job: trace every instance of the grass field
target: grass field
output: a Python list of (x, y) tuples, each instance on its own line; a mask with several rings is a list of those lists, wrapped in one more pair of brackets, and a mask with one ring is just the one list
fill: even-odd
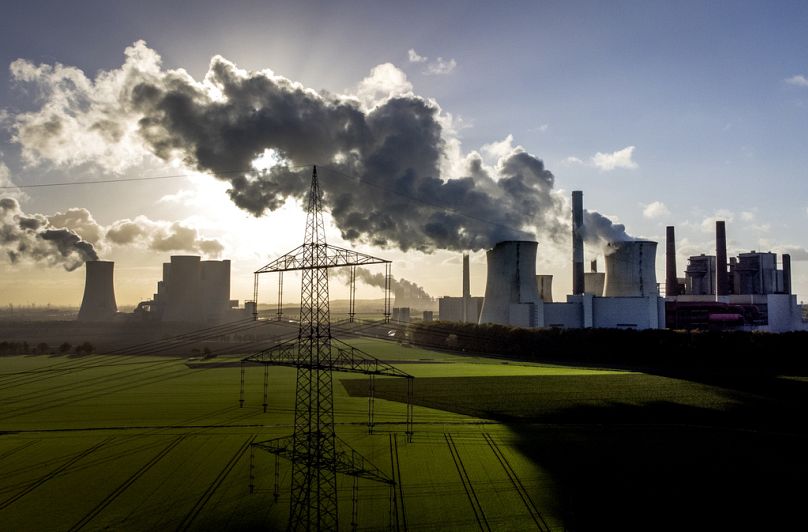
[[(804, 416), (806, 380), (788, 378), (765, 384), (700, 382), (696, 379), (599, 369), (562, 367), (435, 352), (374, 340), (356, 340), (351, 343), (415, 376), (415, 433), (412, 443), (404, 438), (405, 396), (399, 378), (376, 378), (375, 433), (367, 432), (367, 382), (352, 375), (336, 375), (334, 388), (337, 434), (398, 483), (393, 505), (388, 487), (368, 481), (360, 482), (359, 530), (383, 530), (394, 524), (399, 530), (623, 530), (772, 528), (799, 519), (805, 489), (788, 485), (806, 474)], [(294, 404), (294, 370), (270, 367), (268, 413), (262, 413), (262, 369), (248, 369), (245, 408), (238, 408), (239, 367), (188, 368), (179, 357), (12, 357), (0, 359), (0, 521), (2, 530), (53, 530), (284, 529), (289, 505), (289, 463), (280, 462), (280, 497), (273, 498), (274, 456), (255, 451), (255, 493), (249, 494), (250, 443), (290, 434)], [(339, 478), (341, 528), (351, 529), (351, 479)]]

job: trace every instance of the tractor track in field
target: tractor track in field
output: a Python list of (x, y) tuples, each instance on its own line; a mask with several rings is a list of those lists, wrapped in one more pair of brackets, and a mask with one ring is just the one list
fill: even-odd
[(96, 517), (118, 497), (123, 493), (143, 475), (167, 455), (185, 439), (188, 435), (181, 435), (173, 440), (157, 454), (134, 473), (125, 481), (110, 493), (78, 522), (69, 529), (71, 532), (80, 530), (92, 521)]
[(491, 529), (483, 510), (481, 504), (473, 487), (471, 480), (459, 454), (458, 450), (450, 433), (444, 433), (444, 437), (447, 443), (449, 450), (474, 513), (477, 522), (481, 530), (489, 532)]
[(483, 437), (502, 467), (517, 493), (523, 502), (531, 517), (539, 530), (543, 532), (548, 532), (551, 530), (544, 519), (521, 481), (505, 455), (499, 446), (488, 433), (483, 433)]
[(188, 530), (193, 522), (221, 485), (243, 455), (250, 445), (255, 439), (257, 435), (252, 435), (236, 452), (205, 491), (175, 530), (180, 531), (184, 531)]
[(79, 453), (59, 467), (34, 482), (24, 489), (13, 496), (0, 503), (0, 510), (4, 509), (45, 483), (61, 473), (83, 458), (93, 453), (102, 447), (113, 438), (108, 438)]

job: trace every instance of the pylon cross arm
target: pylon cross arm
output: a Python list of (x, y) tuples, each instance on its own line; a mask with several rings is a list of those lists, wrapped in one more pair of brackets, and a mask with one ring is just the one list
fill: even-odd
[(310, 461), (322, 469), (331, 469), (337, 473), (391, 485), (395, 485), (395, 481), (342, 440), (336, 436), (336, 450), (333, 461), (304, 452), (293, 453), (293, 437), (289, 436), (260, 442), (253, 443), (252, 446), (290, 461), (304, 463)]
[(390, 263), (390, 261), (355, 251), (326, 244), (315, 244), (319, 247), (317, 264), (311, 264), (310, 256), (307, 260), (306, 253), (312, 253), (306, 248), (311, 245), (305, 243), (254, 272), (258, 274), (262, 273), (311, 269), (320, 268), (334, 268), (339, 267)]

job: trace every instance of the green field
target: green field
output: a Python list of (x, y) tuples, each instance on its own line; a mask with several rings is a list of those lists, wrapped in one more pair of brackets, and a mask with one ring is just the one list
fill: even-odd
[[(351, 343), (415, 376), (415, 434), (412, 442), (406, 441), (402, 379), (376, 378), (376, 424), (373, 434), (367, 433), (367, 381), (352, 375), (334, 375), (337, 434), (398, 483), (393, 504), (388, 486), (361, 481), (358, 529), (385, 530), (392, 524), (400, 530), (496, 530), (711, 529), (717, 524), (755, 525), (784, 523), (797, 516), (805, 490), (785, 488), (785, 482), (804, 479), (806, 465), (802, 424), (805, 380), (783, 378), (776, 387), (735, 386), (623, 371), (564, 367), (433, 352), (375, 340), (356, 340)], [(280, 462), (280, 497), (273, 498), (275, 456), (255, 451), (255, 493), (249, 492), (250, 462), (249, 443), (290, 434), (294, 404), (294, 370), (270, 367), (268, 413), (262, 411), (262, 369), (248, 369), (245, 408), (239, 408), (239, 367), (186, 367), (184, 359), (164, 357), (10, 357), (0, 359), (0, 522), (3, 530), (128, 530), (285, 528), (289, 502), (289, 463)], [(351, 529), (351, 478), (339, 479), (341, 528)]]

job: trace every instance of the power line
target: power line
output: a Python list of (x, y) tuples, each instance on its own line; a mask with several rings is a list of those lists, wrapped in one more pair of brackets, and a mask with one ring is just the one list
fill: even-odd
[[(422, 204), (436, 209), (450, 212), (457, 216), (485, 224), (502, 228), (516, 232), (525, 232), (522, 230), (503, 223), (493, 221), (461, 212), (455, 208), (431, 202), (367, 180), (357, 176), (349, 174), (337, 169), (330, 165), (322, 165), (321, 167), (340, 177), (357, 181), (362, 184), (386, 191), (410, 201)], [(202, 173), (182, 173), (158, 176), (146, 176), (125, 178), (44, 183), (23, 185), (0, 186), (0, 190), (7, 190), (86, 185), (106, 184), (131, 182), (175, 179), (203, 175), (211, 175)], [(217, 175), (245, 173), (255, 169), (245, 170), (228, 170), (216, 171)], [(299, 169), (315, 166), (312, 164), (304, 164), (285, 167), (291, 169)]]
[[(143, 181), (173, 179), (203, 175), (215, 177), (205, 173), (198, 172), (196, 173), (186, 173), (155, 176), (146, 176), (122, 178), (78, 181), (52, 182), (47, 183), (0, 186), (0, 190), (8, 190), (49, 187), (66, 186), (104, 184)], [(256, 170), (253, 167), (248, 169), (216, 171), (216, 174), (241, 174)], [(285, 168), (294, 169), (304, 168), (314, 166), (310, 164), (305, 165), (287, 166)]]

